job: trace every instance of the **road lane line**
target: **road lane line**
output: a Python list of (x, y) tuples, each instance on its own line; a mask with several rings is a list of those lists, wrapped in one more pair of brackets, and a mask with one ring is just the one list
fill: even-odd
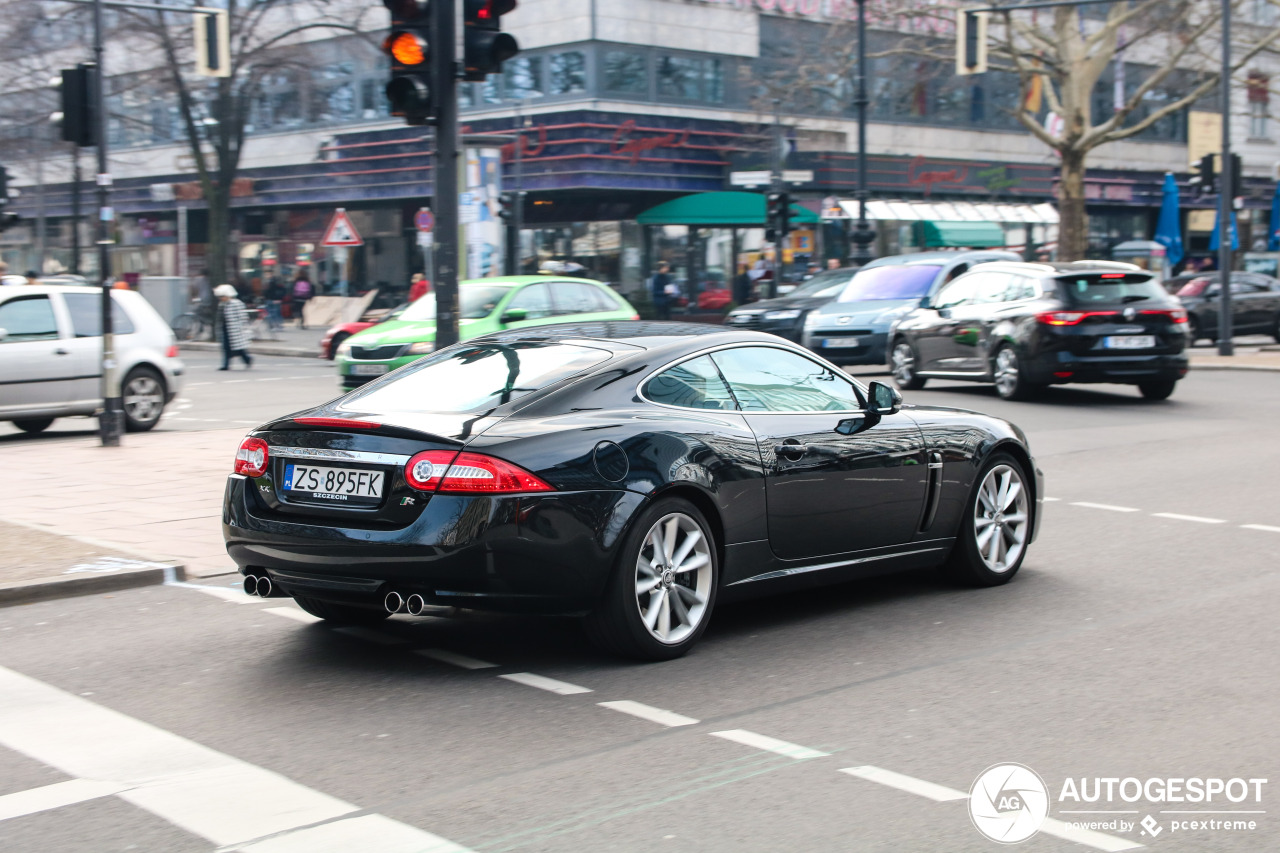
[[(110, 780), (127, 788), (116, 796), (220, 847), (238, 849), (253, 842), (276, 841), (292, 833), (308, 832), (307, 851), (356, 849), (344, 842), (355, 818), (366, 814), (357, 806), (320, 792), (264, 768), (253, 765), (0, 666), (0, 744), (76, 778)], [(363, 825), (362, 850), (427, 850), (454, 853), (465, 853), (465, 849), (440, 837), (385, 818)], [(417, 847), (407, 847), (403, 840), (413, 834)]]
[(1226, 520), (1214, 518), (1196, 516), (1173, 513), (1151, 513), (1155, 517), (1210, 524), (1219, 524), (1226, 523)]
[(499, 665), (442, 649), (426, 648), (415, 650), (414, 654), (470, 670), (490, 668), (495, 668)]
[(1105, 510), (1120, 512), (1139, 512), (1141, 509), (1112, 505), (1088, 502), (1072, 502), (1071, 505), (1076, 506)]
[(1240, 528), (1260, 531), (1280, 533), (1280, 527), (1257, 524), (1242, 524)]
[(1126, 839), (1083, 828), (1075, 827), (1053, 818), (1046, 817), (1040, 827), (1039, 832), (1105, 851), (1124, 851), (1143, 848), (1145, 845)]
[(360, 639), (385, 645), (391, 645), (402, 644), (408, 641), (395, 636), (362, 626), (344, 626), (333, 629), (335, 633), (339, 633)]
[(68, 781), (19, 792), (0, 797), (0, 821), (75, 804), (115, 794), (125, 790), (127, 786), (118, 783), (85, 779), (73, 779)]
[(569, 695), (593, 692), (591, 689), (527, 672), (520, 672), (500, 675), (501, 678), (561, 695)]
[(323, 621), (320, 617), (317, 617), (296, 608), (284, 607), (273, 607), (269, 608), (265, 608), (264, 612), (270, 613), (299, 622), (306, 624), (312, 624)]
[(1045, 497), (1042, 499), (1046, 502), (1057, 502), (1061, 500), (1056, 497)]
[(825, 757), (831, 754), (745, 730), (728, 730), (717, 732), (712, 732), (711, 735), (752, 747), (772, 752), (795, 759), (807, 759)]
[(660, 709), (629, 700), (618, 700), (598, 703), (599, 706), (604, 707), (670, 727), (694, 725), (701, 721), (684, 716), (671, 711)]
[(968, 799), (967, 793), (874, 766), (866, 765), (839, 769), (839, 772), (941, 802)]
[[(471, 853), (468, 849), (442, 838), (424, 839), (421, 831), (378, 814), (371, 814), (343, 819), (318, 826), (301, 829), (254, 843), (238, 845), (233, 849), (247, 853), (346, 853), (350, 851), (375, 850), (379, 853)], [(376, 844), (371, 842), (370, 838), (376, 838)]]

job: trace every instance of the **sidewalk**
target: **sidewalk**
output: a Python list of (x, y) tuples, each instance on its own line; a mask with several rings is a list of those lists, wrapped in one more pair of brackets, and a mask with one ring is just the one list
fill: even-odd
[(1231, 356), (1219, 356), (1215, 347), (1195, 348), (1189, 350), (1191, 368), (1205, 369), (1259, 371), (1280, 371), (1280, 344), (1245, 349), (1238, 347), (1235, 354)]
[[(249, 347), (250, 353), (256, 355), (318, 358), (320, 351), (320, 342), (328, 328), (314, 328), (300, 329), (291, 321), (284, 329), (271, 333), (269, 337), (252, 341)], [(189, 341), (180, 343), (180, 349), (184, 351), (199, 351), (218, 352), (221, 348), (217, 341)]]

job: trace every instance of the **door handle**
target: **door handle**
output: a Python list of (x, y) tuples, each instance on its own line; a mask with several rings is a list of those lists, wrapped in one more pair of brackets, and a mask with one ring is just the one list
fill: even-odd
[(54, 350), (54, 355), (68, 355), (69, 351), (62, 348), (58, 348)]
[(804, 455), (808, 450), (808, 446), (794, 439), (788, 439), (781, 443), (776, 445), (774, 449), (777, 455), (792, 458), (797, 458)]

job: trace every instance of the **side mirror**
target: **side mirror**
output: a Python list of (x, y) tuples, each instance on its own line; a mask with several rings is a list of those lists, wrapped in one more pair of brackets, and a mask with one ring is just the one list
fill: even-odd
[(4, 328), (0, 328), (0, 342), (5, 341), (9, 335), (8, 331)]
[(899, 412), (903, 399), (900, 393), (895, 389), (878, 381), (873, 381), (869, 387), (869, 398), (867, 406), (867, 411), (872, 414), (883, 416), (895, 414)]
[(918, 307), (926, 309), (932, 308), (932, 296), (927, 295), (922, 297), (919, 303)]
[(940, 317), (948, 320), (951, 316), (951, 307), (943, 307), (941, 308), (935, 309)]
[(867, 416), (859, 416), (842, 420), (837, 425), (834, 430), (838, 434), (845, 436), (850, 436), (859, 432), (868, 427), (868, 425), (878, 422), (879, 418), (873, 415)]
[(523, 321), (528, 319), (527, 310), (518, 308), (512, 308), (504, 312), (501, 316), (500, 321), (504, 324)]

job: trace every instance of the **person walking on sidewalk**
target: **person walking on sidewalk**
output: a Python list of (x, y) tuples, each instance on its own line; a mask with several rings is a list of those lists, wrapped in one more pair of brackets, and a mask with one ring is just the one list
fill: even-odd
[(248, 370), (252, 365), (252, 360), (247, 348), (249, 344), (247, 310), (244, 304), (238, 297), (235, 287), (229, 284), (221, 284), (213, 291), (219, 301), (216, 324), (217, 332), (222, 345), (223, 362), (219, 370), (225, 371), (229, 369), (231, 357), (240, 357)]
[(292, 287), (293, 304), (297, 312), (299, 328), (306, 329), (304, 311), (306, 302), (313, 296), (314, 289), (305, 272), (299, 272), (298, 276)]
[(264, 292), (264, 297), (266, 301), (268, 326), (271, 331), (278, 331), (283, 329), (282, 304), (286, 294), (286, 290), (278, 277), (273, 275), (269, 280)]

